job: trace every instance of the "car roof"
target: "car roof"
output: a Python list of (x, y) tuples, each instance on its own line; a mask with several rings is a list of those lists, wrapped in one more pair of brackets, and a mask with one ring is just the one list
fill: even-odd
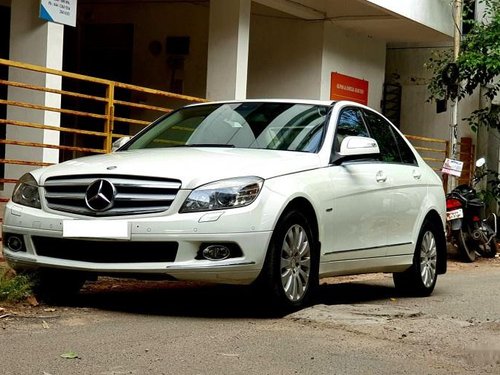
[(197, 103), (188, 105), (188, 107), (209, 104), (221, 104), (242, 103), (279, 103), (302, 104), (317, 105), (330, 106), (337, 102), (336, 101), (328, 100), (329, 101), (322, 100), (300, 99), (260, 99), (255, 99), (230, 100), (216, 101), (208, 101), (204, 103)]

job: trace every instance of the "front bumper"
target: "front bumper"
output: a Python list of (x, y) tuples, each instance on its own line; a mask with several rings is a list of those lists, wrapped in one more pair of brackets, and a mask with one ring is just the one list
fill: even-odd
[[(129, 235), (126, 240), (147, 247), (148, 243), (174, 242), (178, 245), (174, 261), (123, 262), (119, 259), (105, 262), (86, 261), (40, 255), (41, 251), (37, 247), (36, 237), (75, 240), (64, 236), (63, 229), (65, 220), (83, 219), (70, 217), (21, 206), (11, 202), (7, 205), (3, 228), (4, 238), (14, 234), (22, 238), (24, 245), (23, 251), (14, 251), (4, 244), (4, 255), (9, 264), (15, 269), (19, 270), (43, 268), (55, 268), (79, 271), (95, 274), (140, 275), (147, 277), (163, 276), (181, 280), (188, 280), (235, 284), (249, 284), (256, 279), (262, 269), (272, 232), (258, 227), (256, 220), (258, 215), (253, 214), (249, 208), (224, 212), (219, 212), (212, 217), (207, 217), (208, 213), (190, 214), (174, 214), (169, 216), (120, 218), (121, 222), (125, 221), (129, 227)], [(214, 261), (199, 258), (200, 246), (207, 243), (212, 244), (227, 243), (234, 244), (242, 250), (240, 255), (223, 260)], [(111, 238), (91, 238), (92, 234), (85, 234), (85, 241), (98, 241), (112, 248), (124, 243)], [(64, 251), (73, 251), (69, 245)]]

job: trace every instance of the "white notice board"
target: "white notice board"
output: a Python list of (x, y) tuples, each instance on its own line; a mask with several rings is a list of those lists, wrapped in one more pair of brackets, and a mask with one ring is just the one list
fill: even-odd
[(463, 169), (463, 165), (464, 163), (460, 161), (447, 158), (446, 158), (442, 168), (442, 173), (447, 174), (458, 177), (460, 177)]
[(71, 26), (76, 26), (77, 4), (77, 0), (41, 0), (40, 7), (40, 13), (39, 17), (42, 19), (53, 22)]

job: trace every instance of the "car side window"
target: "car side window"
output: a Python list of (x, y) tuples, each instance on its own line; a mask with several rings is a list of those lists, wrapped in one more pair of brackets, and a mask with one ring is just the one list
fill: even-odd
[(340, 145), (343, 139), (348, 136), (359, 136), (368, 137), (370, 136), (362, 117), (362, 116), (358, 108), (344, 108), (339, 115), (334, 142), (334, 151), (339, 153), (340, 149)]
[(417, 165), (415, 155), (401, 135), (393, 129), (392, 125), (381, 116), (371, 111), (364, 110), (364, 116), (372, 136), (378, 142), (381, 153), (381, 160), (388, 162), (396, 162), (406, 164)]
[(399, 150), (391, 125), (378, 115), (368, 110), (364, 110), (364, 116), (372, 137), (377, 141), (380, 151), (380, 160), (385, 162), (394, 163), (401, 163), (402, 161)]
[(401, 157), (404, 164), (418, 165), (416, 158), (413, 151), (410, 148), (407, 143), (403, 138), (397, 131), (393, 131), (394, 135), (396, 139)]

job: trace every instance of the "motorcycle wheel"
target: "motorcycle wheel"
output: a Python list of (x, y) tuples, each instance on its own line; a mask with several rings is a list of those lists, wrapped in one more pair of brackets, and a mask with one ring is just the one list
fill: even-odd
[(493, 238), (490, 242), (489, 244), (483, 245), (480, 246), (480, 253), (483, 257), (488, 258), (493, 258), (496, 256), (498, 248), (497, 247), (497, 243), (495, 238)]
[(464, 261), (469, 263), (474, 262), (476, 258), (475, 245), (474, 241), (468, 232), (463, 230), (464, 229), (460, 229), (454, 233), (458, 247), (460, 258)]

